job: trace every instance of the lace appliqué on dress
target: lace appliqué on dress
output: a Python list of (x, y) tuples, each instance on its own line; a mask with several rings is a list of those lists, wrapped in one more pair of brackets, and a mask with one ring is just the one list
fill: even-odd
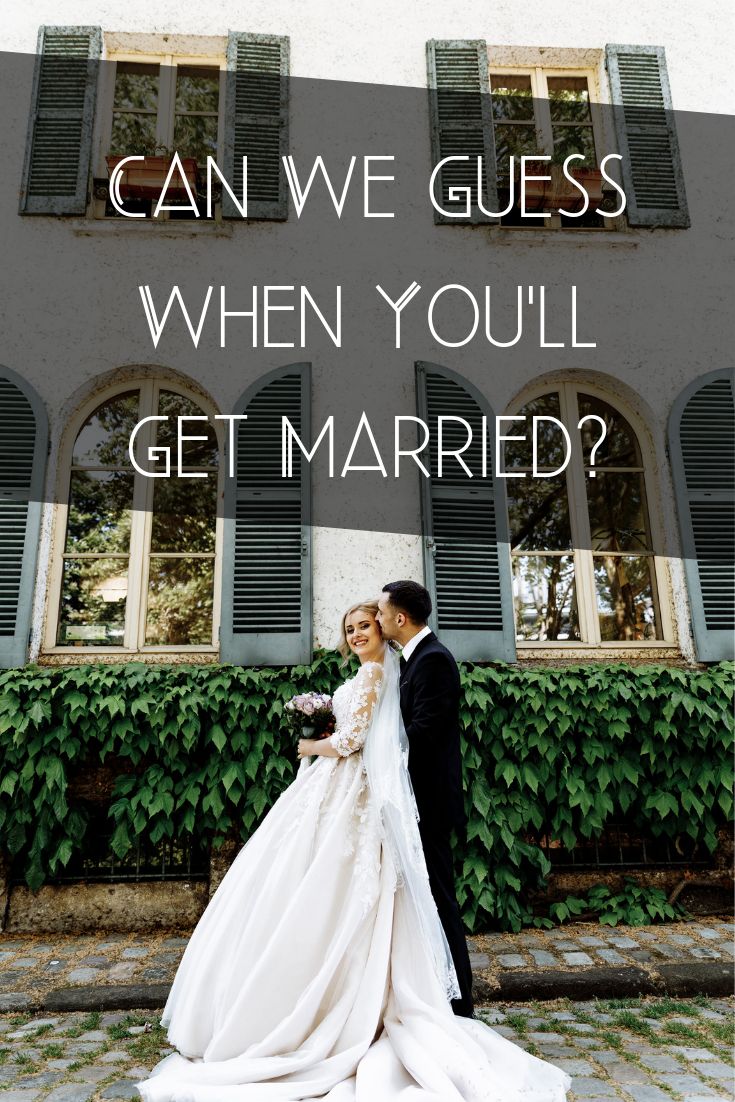
[(383, 668), (380, 663), (366, 662), (360, 669), (356, 676), (339, 687), (333, 697), (336, 725), (335, 733), (330, 737), (330, 742), (340, 755), (346, 757), (362, 749), (382, 681)]

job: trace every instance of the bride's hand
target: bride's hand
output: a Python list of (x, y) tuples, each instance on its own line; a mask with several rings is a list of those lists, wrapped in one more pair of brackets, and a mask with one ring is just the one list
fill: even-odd
[(315, 754), (314, 745), (315, 740), (307, 739), (300, 739), (298, 743), (297, 752), (297, 757), (300, 759), (307, 756), (311, 756)]

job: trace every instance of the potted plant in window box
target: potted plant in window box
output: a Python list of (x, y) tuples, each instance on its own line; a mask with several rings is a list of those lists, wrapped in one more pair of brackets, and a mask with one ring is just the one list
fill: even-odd
[[(132, 199), (155, 200), (160, 196), (170, 169), (174, 151), (164, 146), (156, 146), (152, 152), (144, 148), (139, 151), (145, 159), (128, 162), (121, 171), (119, 192), (122, 199)], [(196, 196), (199, 186), (199, 176), (196, 158), (179, 156), (183, 171), (192, 193)], [(167, 199), (172, 202), (188, 200), (187, 193), (178, 171), (172, 178), (167, 191)], [(118, 163), (125, 158), (121, 155), (107, 155), (106, 162), (110, 178)]]

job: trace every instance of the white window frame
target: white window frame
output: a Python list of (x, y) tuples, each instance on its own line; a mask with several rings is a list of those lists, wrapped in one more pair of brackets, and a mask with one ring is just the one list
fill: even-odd
[[(604, 153), (604, 127), (600, 106), (602, 102), (598, 71), (592, 67), (555, 66), (551, 64), (501, 65), (491, 59), (488, 69), (492, 90), (492, 77), (505, 75), (520, 76), (530, 76), (538, 150), (541, 155), (553, 155), (553, 136), (550, 113), (545, 111), (547, 118), (541, 119), (537, 118), (536, 102), (544, 102), (548, 104), (549, 94), (547, 81), (548, 77), (582, 77), (587, 78), (591, 120), (596, 154), (598, 161)], [(562, 229), (561, 216), (557, 213), (546, 219), (530, 219), (527, 225), (500, 226), (504, 229), (517, 230)], [(563, 228), (582, 230), (586, 232), (604, 232), (618, 229), (618, 219), (605, 219), (603, 227), (568, 226)], [(537, 166), (530, 164), (529, 169), (535, 175), (548, 175), (548, 162), (539, 162)]]
[[(517, 651), (552, 650), (566, 654), (575, 650), (616, 651), (631, 649), (644, 651), (676, 647), (677, 643), (671, 609), (671, 587), (665, 556), (660, 552), (664, 543), (661, 513), (652, 473), (656, 468), (653, 448), (647, 427), (636, 413), (598, 384), (577, 379), (562, 378), (545, 380), (524, 390), (509, 407), (508, 416), (516, 415), (529, 402), (550, 393), (559, 393), (560, 419), (565, 426), (577, 426), (578, 394), (582, 393), (601, 399), (626, 419), (635, 435), (640, 450), (647, 517), (653, 567), (652, 573), (655, 589), (653, 596), (660, 638), (641, 640), (601, 640), (593, 559), (603, 552), (592, 552), (585, 474), (580, 434), (570, 428), (571, 458), (565, 472), (571, 534), (571, 550), (561, 553), (574, 559), (576, 599), (581, 640), (516, 640)], [(604, 468), (614, 472), (617, 468)]]
[[(166, 377), (144, 378), (134, 376), (98, 392), (80, 408), (66, 430), (60, 449), (57, 482), (57, 500), (53, 508), (53, 538), (47, 595), (43, 654), (60, 654), (90, 657), (96, 655), (188, 653), (215, 654), (219, 649), (219, 631), (221, 607), (222, 553), (224, 528), (221, 504), (224, 498), (223, 423), (213, 420), (216, 411), (202, 394)], [(217, 437), (218, 455), (215, 538), (214, 553), (181, 553), (186, 557), (214, 558), (211, 644), (161, 645), (145, 644), (146, 616), (153, 496), (157, 480), (134, 472), (134, 483), (129, 553), (128, 586), (123, 644), (119, 646), (86, 646), (58, 645), (56, 641), (59, 621), (63, 579), (64, 549), (67, 530), (73, 451), (77, 437), (88, 417), (101, 405), (118, 395), (133, 390), (139, 390), (139, 419), (157, 411), (160, 390), (172, 391), (196, 403), (207, 416)], [(153, 436), (153, 422), (149, 422), (140, 432), (136, 440), (136, 452), (146, 455)]]
[[(103, 69), (105, 78), (99, 91), (97, 116), (101, 121), (97, 136), (94, 176), (106, 179), (108, 172), (106, 158), (111, 143), (117, 62), (158, 65), (159, 69), (159, 94), (156, 133), (156, 143), (173, 149), (175, 118), (175, 98), (177, 70), (180, 65), (220, 70), (219, 89), (217, 146), (217, 160), (221, 165), (225, 136), (225, 100), (227, 65), (226, 57), (223, 53), (197, 54), (181, 54), (166, 52), (142, 52), (114, 50), (107, 55)], [(93, 200), (95, 217), (105, 218), (105, 200)], [(147, 219), (148, 222), (168, 220), (169, 212), (162, 211), (156, 219)], [(221, 221), (221, 205), (216, 203), (213, 220)]]

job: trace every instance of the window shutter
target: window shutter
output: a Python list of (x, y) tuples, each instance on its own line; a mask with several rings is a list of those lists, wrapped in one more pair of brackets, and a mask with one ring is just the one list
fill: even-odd
[[(282, 417), (286, 415), (306, 446), (310, 446), (310, 364), (294, 364), (271, 373), (248, 390), (233, 412), (247, 414), (237, 433), (236, 478), (227, 478), (221, 640), (221, 660), (243, 665), (294, 664), (311, 661), (311, 573), (310, 468), (296, 444), (293, 450), (293, 477), (282, 477)], [(225, 468), (229, 473), (229, 456)]]
[[(430, 429), (430, 480), (421, 475), (425, 578), (434, 603), (432, 626), (458, 659), (477, 661), (514, 661), (515, 645), (506, 500), (502, 480), (493, 480), (493, 458), (488, 447), (487, 478), (481, 478), (482, 415), (488, 416), (488, 431), (492, 433), (494, 419), (486, 401), (472, 385), (447, 369), (433, 364), (417, 363), (418, 414)], [(473, 440), (463, 457), (475, 476), (470, 480), (454, 460), (449, 460), (438, 478), (438, 416), (460, 416), (472, 426)], [(445, 423), (444, 438), (448, 444), (456, 435), (457, 448), (466, 440), (466, 430), (460, 424), (455, 427)]]
[(0, 366), (0, 423), (3, 427), (0, 437), (0, 667), (22, 666), (26, 662), (35, 578), (48, 433), (46, 413), (40, 400), (24, 380), (8, 369)]
[(614, 115), (627, 203), (627, 216), (630, 224), (636, 226), (688, 227), (690, 223), (664, 48), (651, 46), (606, 45), (606, 62), (610, 79)]
[(717, 661), (735, 657), (735, 408), (732, 372), (716, 371), (697, 379), (679, 396), (672, 410), (669, 427), (670, 452), (697, 655), (701, 661)]
[[(288, 216), (288, 197), (281, 157), (288, 154), (288, 128), (289, 37), (229, 32), (227, 55), (227, 83), (225, 117), (225, 175), (237, 197), (242, 193), (242, 157), (247, 156), (248, 184), (248, 217), (253, 219), (286, 220)], [(224, 191), (222, 211), (225, 217), (238, 217), (237, 208), (228, 194)]]
[[(477, 156), (483, 156), (483, 204), (486, 209), (497, 211), (497, 178), (495, 146), (489, 88), (487, 44), (480, 40), (432, 40), (427, 43), (427, 58), (433, 166), (448, 156), (470, 156), (470, 161), (451, 163), (442, 169), (435, 190), (436, 201), (446, 210), (462, 210), (466, 203), (466, 188), (476, 197), (477, 190)], [(443, 215), (434, 208), (435, 223), (475, 223), (495, 221), (481, 212), (473, 201), (471, 219), (453, 218)], [(452, 188), (464, 189), (458, 201), (450, 201), (449, 193)]]
[(46, 27), (40, 27), (19, 212), (27, 214), (84, 215), (87, 207), (91, 148), (102, 32), (99, 27)]

